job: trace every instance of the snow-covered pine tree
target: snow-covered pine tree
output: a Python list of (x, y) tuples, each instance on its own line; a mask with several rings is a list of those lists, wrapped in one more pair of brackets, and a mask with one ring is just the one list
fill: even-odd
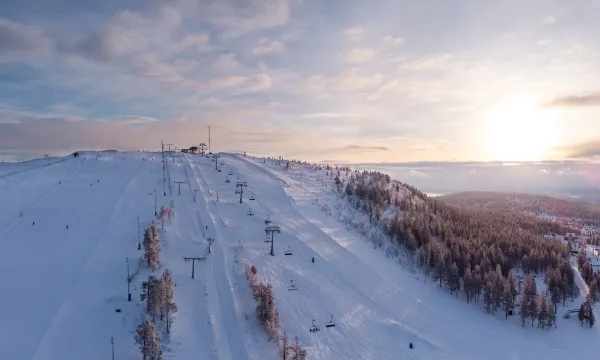
[(493, 306), (493, 286), (491, 282), (492, 281), (487, 281), (486, 285), (484, 288), (483, 300), (485, 305), (485, 308), (488, 313), (492, 312)]
[(281, 338), (281, 355), (283, 360), (287, 360), (288, 358), (288, 352), (290, 349), (289, 338), (286, 333), (285, 330)]
[(582, 326), (585, 319), (585, 303), (582, 303), (578, 311), (578, 318), (581, 323)]
[(163, 309), (166, 316), (167, 333), (170, 333), (171, 312), (176, 310), (176, 305), (174, 301), (173, 281), (170, 270), (165, 269), (160, 279), (160, 287), (161, 295), (160, 293), (161, 305), (161, 321), (162, 319)]
[(538, 328), (542, 328), (546, 325), (548, 316), (548, 310), (547, 301), (545, 295), (541, 294), (538, 294), (538, 307), (539, 305), (537, 318), (538, 320)]
[(503, 309), (505, 312), (505, 318), (507, 318), (510, 311), (514, 309), (514, 300), (512, 296), (512, 289), (509, 281), (507, 280), (504, 284), (503, 294), (502, 298), (503, 304)]
[(464, 280), (463, 289), (467, 298), (467, 301), (470, 302), (471, 294), (472, 293), (473, 279), (470, 267), (467, 267), (465, 274)]
[(508, 282), (511, 289), (512, 299), (513, 297), (513, 305), (516, 300), (517, 294), (517, 289), (516, 280), (512, 271), (513, 270), (509, 271), (507, 278), (507, 282)]
[(306, 360), (307, 352), (306, 350), (301, 347), (299, 339), (296, 335), (294, 338), (294, 345), (293, 343), (292, 348), (293, 356), (292, 354), (291, 360)]
[(147, 292), (147, 310), (152, 316), (152, 321), (155, 321), (156, 310), (160, 307), (160, 281), (154, 275), (150, 275), (146, 284)]
[(136, 330), (135, 341), (139, 346), (143, 356), (143, 360), (162, 360), (162, 351), (158, 334), (155, 327), (149, 320), (146, 320), (138, 326)]
[(551, 299), (547, 301), (547, 309), (546, 326), (549, 330), (555, 323), (556, 319), (556, 314), (555, 310), (556, 306), (552, 300)]
[(452, 294), (455, 290), (457, 293), (457, 297), (460, 290), (460, 279), (457, 266), (456, 263), (452, 263), (452, 264), (449, 269), (447, 283), (448, 281), (448, 287), (451, 293)]

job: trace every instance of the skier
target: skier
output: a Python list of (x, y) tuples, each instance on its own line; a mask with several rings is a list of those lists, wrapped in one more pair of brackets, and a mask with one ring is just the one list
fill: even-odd
[(97, 181), (99, 184), (99, 179)]
[(33, 221), (32, 224), (33, 227), (35, 225), (35, 221)]
[(312, 262), (313, 264), (315, 262), (315, 258), (313, 255)]
[(66, 227), (67, 231), (69, 227), (68, 226), (67, 224)]

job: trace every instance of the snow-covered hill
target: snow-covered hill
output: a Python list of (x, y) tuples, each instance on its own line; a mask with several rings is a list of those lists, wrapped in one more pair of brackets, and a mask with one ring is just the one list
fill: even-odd
[[(23, 165), (3, 163), (0, 181), (0, 268), (4, 277), (0, 306), (5, 312), (0, 323), (0, 359), (110, 359), (112, 335), (117, 359), (141, 359), (132, 335), (143, 316), (144, 305), (140, 298), (140, 285), (151, 272), (143, 264), (131, 284), (132, 302), (127, 302), (127, 256), (131, 273), (137, 272), (141, 253), (138, 249), (138, 215), (142, 231), (153, 220), (156, 207), (173, 205), (176, 217), (161, 232), (161, 265), (173, 272), (177, 310), (169, 342), (165, 342), (164, 359), (278, 359), (278, 349), (258, 323), (253, 300), (238, 255), (253, 263), (265, 281), (272, 284), (282, 327), (291, 336), (298, 335), (310, 359), (555, 359), (588, 358), (594, 355), (599, 331), (580, 326), (577, 319), (559, 319), (558, 328), (548, 331), (521, 327), (518, 321), (505, 321), (501, 315), (493, 316), (453, 296), (401, 266), (325, 210), (345, 211), (334, 190), (333, 180), (309, 165), (294, 164), (290, 171), (274, 161), (222, 153), (216, 169), (214, 160), (198, 155), (178, 155), (167, 163), (172, 187), (164, 186), (160, 153), (91, 153), (76, 158), (52, 159), (50, 166), (44, 160), (22, 172)], [(265, 242), (265, 219), (281, 227), (281, 234), (275, 234), (275, 256), (269, 256), (270, 244)], [(241, 205), (235, 190), (237, 181), (247, 181)], [(205, 257), (206, 261), (195, 263), (195, 279), (191, 279), (192, 264), (182, 257)], [(206, 250), (208, 237), (215, 239), (209, 255)], [(313, 318), (320, 331), (309, 333)], [(336, 327), (325, 328), (332, 316)], [(289, 292), (290, 280), (299, 290)], [(175, 181), (183, 181), (180, 195)]]

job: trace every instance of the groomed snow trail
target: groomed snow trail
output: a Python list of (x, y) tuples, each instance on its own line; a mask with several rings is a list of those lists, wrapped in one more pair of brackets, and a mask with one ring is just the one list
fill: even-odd
[(207, 189), (202, 174), (202, 169), (196, 165), (186, 156), (187, 163), (189, 167), (192, 186), (199, 189), (196, 203), (201, 224), (204, 224), (206, 236), (214, 238), (212, 252), (208, 257), (209, 284), (207, 288), (216, 290), (214, 299), (211, 303), (211, 313), (216, 317), (214, 323), (219, 349), (220, 359), (250, 359), (243, 331), (239, 321), (232, 292), (234, 291), (230, 281), (231, 276), (229, 268), (226, 264), (226, 255), (224, 249), (231, 252), (227, 239), (222, 235), (218, 211), (212, 202), (206, 199)]

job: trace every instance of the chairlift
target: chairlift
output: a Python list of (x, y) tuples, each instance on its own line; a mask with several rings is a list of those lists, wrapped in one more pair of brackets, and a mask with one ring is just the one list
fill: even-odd
[(233, 174), (234, 173), (230, 171), (228, 174), (228, 175), (232, 176)]
[(238, 189), (236, 189), (235, 192), (235, 194), (239, 194), (242, 192)]
[(227, 177), (225, 181), (226, 183), (230, 183), (230, 181)]
[(333, 315), (331, 315), (331, 317), (330, 322), (325, 325), (327, 327), (325, 328), (335, 327), (335, 324), (333, 320)]
[(247, 215), (252, 216), (255, 214), (253, 213), (251, 208), (249, 208)]
[(266, 233), (265, 241), (263, 242), (267, 243), (271, 242), (271, 238), (270, 240), (269, 235), (270, 234)]
[(255, 198), (253, 194), (252, 194), (249, 199), (250, 200), (255, 200)]
[(297, 286), (293, 283), (293, 280), (290, 280), (290, 285), (288, 289), (288, 291), (296, 291), (298, 290)]
[(315, 321), (313, 318), (311, 327), (309, 331), (311, 333), (315, 333), (321, 330), (315, 325)]
[(220, 172), (223, 170), (219, 169), (216, 171)]
[(289, 245), (288, 248), (286, 252), (283, 254), (288, 255), (292, 255), (291, 247)]

